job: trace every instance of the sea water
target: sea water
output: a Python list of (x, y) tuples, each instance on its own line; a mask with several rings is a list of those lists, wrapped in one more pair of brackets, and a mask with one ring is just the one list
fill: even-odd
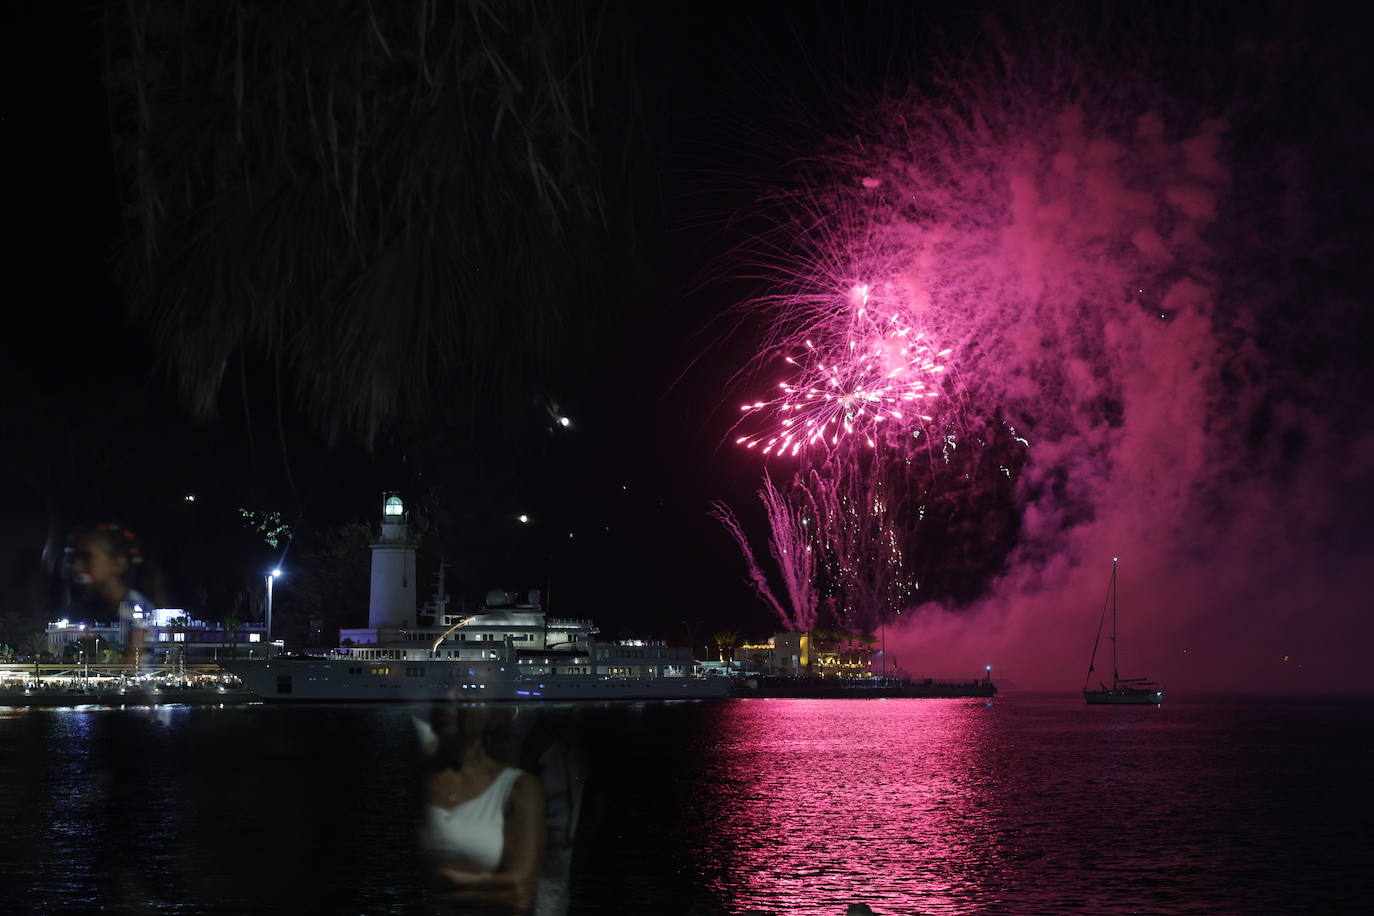
[[(1374, 750), (1374, 704), (1357, 699), (1170, 699), (1163, 707), (1088, 707), (1077, 694), (1014, 694), (991, 700), (749, 700), (507, 705), (502, 714), (506, 734), (493, 750), (535, 770), (541, 752), (559, 747), (575, 778), (577, 805), (568, 893), (571, 913), (840, 913), (859, 901), (881, 914), (1046, 913), (1340, 913), (1374, 909)], [(0, 709), (0, 913), (409, 913), (428, 904), (415, 830), (422, 803), (421, 706), (253, 706)]]

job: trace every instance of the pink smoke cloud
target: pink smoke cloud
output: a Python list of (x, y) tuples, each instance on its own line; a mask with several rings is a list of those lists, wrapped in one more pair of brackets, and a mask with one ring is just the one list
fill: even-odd
[[(972, 64), (926, 94), (911, 89), (866, 118), (862, 142), (834, 152), (835, 193), (812, 207), (831, 221), (802, 241), (817, 251), (797, 273), (818, 290), (859, 282), (892, 285), (925, 330), (954, 351), (950, 360), (967, 394), (1025, 435), (1030, 447), (1016, 490), (1021, 506), (1021, 526), (1002, 572), (971, 607), (915, 602), (887, 634), (892, 653), (913, 673), (971, 672), (991, 664), (1022, 686), (1075, 689), (1082, 683), (1113, 556), (1121, 556), (1122, 673), (1152, 676), (1184, 691), (1322, 689), (1363, 684), (1363, 647), (1373, 632), (1359, 574), (1372, 558), (1371, 537), (1351, 521), (1374, 476), (1374, 446), (1325, 409), (1313, 374), (1292, 363), (1270, 331), (1280, 292), (1256, 286), (1243, 272), (1266, 264), (1268, 244), (1296, 245), (1313, 227), (1298, 166), (1279, 154), (1283, 219), (1276, 231), (1250, 227), (1246, 214), (1266, 210), (1255, 154), (1236, 148), (1230, 102), (1183, 105), (1141, 77), (1042, 56), (1031, 47), (1005, 52), (1006, 66)], [(778, 339), (816, 317), (778, 307)], [(1242, 151), (1252, 163), (1236, 174)]]

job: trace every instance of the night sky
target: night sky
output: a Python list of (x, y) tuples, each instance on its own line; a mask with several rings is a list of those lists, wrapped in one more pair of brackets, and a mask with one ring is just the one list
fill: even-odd
[[(861, 194), (830, 194), (818, 182), (845, 176), (907, 191), (881, 204), (893, 227), (943, 219), (949, 228), (928, 263), (930, 314), (949, 334), (974, 413), (1014, 425), (1030, 444), (1004, 485), (959, 478), (936, 496), (918, 562), (923, 587), (887, 633), (890, 649), (909, 670), (953, 675), (993, 664), (1012, 685), (1075, 689), (1085, 669), (1113, 555), (1122, 556), (1123, 666), (1182, 690), (1314, 690), (1359, 688), (1374, 608), (1361, 579), (1374, 560), (1374, 440), (1369, 421), (1371, 106), (1366, 23), (1284, 4), (1187, 13), (1184, 4), (1118, 18), (1086, 8), (892, 4), (756, 4), (727, 15), (697, 3), (610, 12), (605, 46), (624, 56), (619, 79), (603, 75), (593, 136), (609, 206), (580, 275), (557, 287), (570, 317), (553, 358), (512, 334), (494, 345), (498, 363), (533, 366), (499, 397), (455, 377), (408, 394), (407, 413), (387, 418), (375, 438), (325, 435), (288, 386), (278, 427), (270, 361), (250, 347), (222, 385), (213, 418), (194, 418), (178, 395), (172, 367), (147, 324), (134, 319), (114, 265), (129, 226), (111, 135), (100, 10), (32, 5), (6, 11), (3, 124), (11, 175), (0, 270), (10, 328), (0, 338), (1, 611), (32, 625), (51, 618), (64, 599), (60, 571), (42, 560), (81, 521), (119, 520), (142, 534), (167, 603), (213, 620), (252, 604), (264, 571), (280, 560), (288, 573), (277, 594), (287, 641), (304, 641), (312, 616), (326, 629), (365, 622), (365, 553), (356, 523), (373, 521), (384, 489), (400, 489), (422, 525), (421, 581), (444, 555), (452, 598), (479, 601), (489, 588), (543, 589), (555, 614), (596, 618), (605, 633), (704, 643), (718, 629), (765, 637), (776, 622), (744, 580), (744, 560), (708, 510), (715, 498), (734, 506), (752, 537), (765, 535), (756, 491), (764, 462), (732, 444), (739, 400), (772, 383), (763, 344), (771, 314), (746, 304), (779, 288), (788, 269), (827, 278), (814, 239), (841, 237), (870, 212)], [(779, 204), (813, 190), (819, 228), (805, 239), (778, 233)], [(242, 522), (240, 509), (279, 513), (295, 536), (273, 549)], [(1040, 208), (1002, 207), (1021, 178), (1035, 185)], [(1041, 92), (1078, 99), (1079, 126)], [(970, 112), (986, 131), (939, 131)], [(538, 272), (541, 258), (528, 251), (516, 269)], [(978, 62), (1013, 61), (998, 75)], [(1061, 118), (1035, 121), (1039, 103)]]

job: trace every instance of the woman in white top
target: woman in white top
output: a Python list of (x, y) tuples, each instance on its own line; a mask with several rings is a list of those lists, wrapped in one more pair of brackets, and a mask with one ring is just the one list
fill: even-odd
[(545, 836), (544, 792), (537, 777), (499, 762), (490, 752), (498, 717), (491, 707), (436, 703), (429, 720), (434, 733), (425, 788), (427, 802), (421, 844), (431, 857), (438, 911), (526, 914), (531, 907), (541, 866)]

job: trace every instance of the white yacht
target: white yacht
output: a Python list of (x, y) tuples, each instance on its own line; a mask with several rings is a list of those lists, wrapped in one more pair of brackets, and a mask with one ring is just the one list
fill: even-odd
[[(267, 702), (331, 701), (336, 702), (378, 701), (631, 699), (724, 697), (729, 690), (729, 679), (694, 676), (690, 649), (643, 641), (600, 642), (592, 621), (550, 618), (537, 590), (523, 604), (514, 593), (493, 589), (477, 613), (452, 612), (445, 592), (444, 565), (440, 562), (434, 601), (422, 610), (429, 623), (422, 623), (416, 597), (416, 545), (409, 530), (406, 507), (397, 492), (383, 493), (378, 536), (372, 544), (368, 626), (340, 631), (340, 648), (317, 655), (279, 655), (247, 660), (220, 660), (221, 666), (242, 680), (246, 688)], [(271, 581), (269, 577), (267, 637), (271, 645)]]
[(220, 665), (242, 680), (247, 689), (268, 702), (425, 702), (447, 700), (585, 700), (725, 697), (729, 688), (729, 679), (694, 675), (690, 649), (646, 641), (600, 642), (592, 621), (551, 618), (535, 606), (485, 609), (471, 616), (459, 616), (448, 626), (377, 631), (377, 642), (339, 648), (320, 656), (282, 655), (265, 659), (221, 660)]

